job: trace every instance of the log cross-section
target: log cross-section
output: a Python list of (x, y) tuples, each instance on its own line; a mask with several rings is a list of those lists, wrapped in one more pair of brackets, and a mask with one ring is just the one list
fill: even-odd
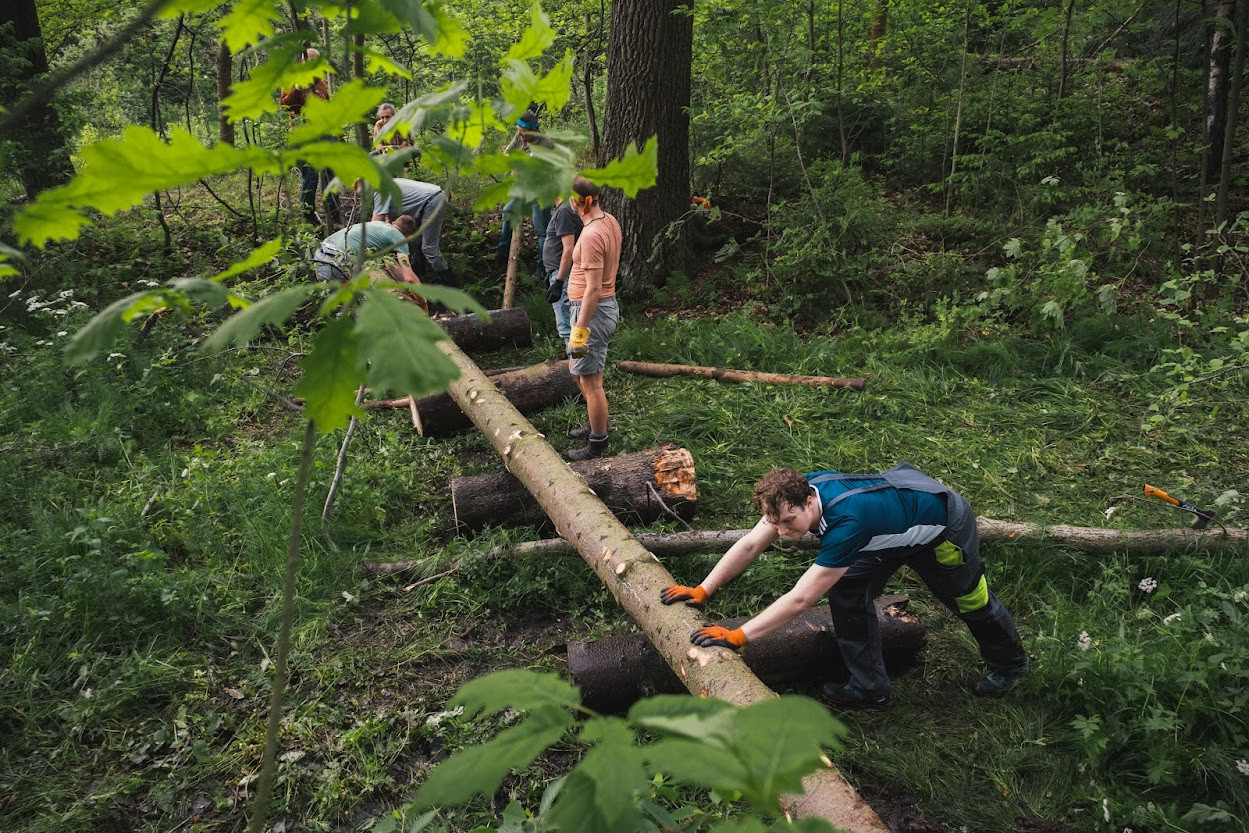
[[(573, 545), (692, 694), (716, 697), (743, 708), (776, 696), (732, 650), (692, 646), (688, 635), (703, 622), (697, 612), (683, 605), (663, 606), (658, 599), (661, 589), (676, 582), (655, 556), (646, 550), (539, 433), (501, 394), (467, 355), (448, 339), (436, 344), (459, 368), (461, 377), (450, 385), (450, 394), (502, 457), (505, 466), (530, 491), (554, 524), (559, 535)], [(804, 778), (805, 796), (786, 798), (786, 806), (794, 815), (819, 816), (852, 833), (888, 833), (888, 829), (833, 766)]]

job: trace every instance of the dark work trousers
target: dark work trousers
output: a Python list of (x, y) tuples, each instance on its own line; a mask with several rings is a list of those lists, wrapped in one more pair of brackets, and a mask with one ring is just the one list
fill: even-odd
[(332, 227), (341, 222), (340, 203), (337, 193), (325, 193), (325, 185), (332, 179), (329, 170), (319, 170), (301, 159), (297, 164), (300, 176), (301, 188), (300, 194), (305, 218), (310, 224), (316, 224), (316, 196), (319, 185), (323, 193), (327, 212), (326, 225)]
[[(1028, 660), (1009, 612), (988, 589), (978, 549), (979, 543), (973, 514), (968, 522), (947, 530), (945, 534), (927, 545), (864, 553), (829, 591), (831, 616), (839, 649), (850, 673), (850, 682), (874, 697), (890, 694), (890, 682), (886, 674), (874, 601), (888, 580), (903, 564), (915, 570), (942, 603), (967, 624), (990, 671), (1011, 671), (1026, 667)], [(946, 499), (963, 500), (952, 494)]]

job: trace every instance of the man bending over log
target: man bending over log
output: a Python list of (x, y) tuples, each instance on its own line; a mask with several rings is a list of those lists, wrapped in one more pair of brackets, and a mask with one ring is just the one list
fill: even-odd
[(1009, 612), (988, 589), (981, 560), (975, 513), (960, 495), (904, 462), (884, 473), (855, 475), (822, 470), (805, 476), (785, 467), (765, 474), (753, 493), (763, 517), (751, 531), (730, 548), (698, 587), (670, 586), (661, 592), (661, 602), (699, 605), (744, 570), (779, 537), (796, 542), (808, 532), (819, 534), (822, 544), (815, 560), (790, 591), (735, 631), (709, 624), (691, 634), (694, 645), (739, 648), (780, 628), (828, 594), (837, 643), (851, 677), (846, 684), (825, 683), (820, 690), (821, 699), (836, 707), (883, 710), (892, 706), (890, 682), (886, 673), (873, 601), (888, 580), (904, 563), (916, 571), (945, 605), (966, 623), (978, 645), (989, 672), (972, 687), (979, 696), (1001, 696), (1014, 687), (1028, 669), (1028, 660)]

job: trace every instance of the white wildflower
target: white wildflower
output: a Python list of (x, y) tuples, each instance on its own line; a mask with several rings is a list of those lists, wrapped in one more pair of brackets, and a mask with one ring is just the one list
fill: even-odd
[(1110, 823), (1111, 817), (1108, 798), (1103, 798), (1102, 805), (1104, 820), (1106, 823)]
[(1249, 761), (1241, 759), (1236, 761), (1236, 765), (1239, 772), (1243, 775), (1249, 776)]
[(1148, 594), (1154, 592), (1157, 588), (1158, 584), (1157, 580), (1151, 577), (1148, 577), (1141, 580), (1138, 585), (1138, 589)]
[(1087, 631), (1081, 631), (1078, 638), (1077, 643), (1080, 650), (1086, 652), (1092, 647), (1093, 641), (1091, 637)]
[(1182, 615), (1180, 612), (1176, 612), (1167, 616), (1162, 620), (1162, 624), (1167, 625), (1177, 621), (1182, 621)]
[(7, 296), (9, 300), (15, 298), (20, 294), (22, 290), (18, 289)]
[(1243, 602), (1249, 597), (1249, 593), (1244, 590), (1237, 590), (1232, 597), (1233, 601), (1238, 603)]

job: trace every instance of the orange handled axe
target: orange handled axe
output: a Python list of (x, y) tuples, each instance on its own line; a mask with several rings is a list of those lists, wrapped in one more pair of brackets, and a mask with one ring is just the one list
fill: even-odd
[(1204, 529), (1215, 517), (1215, 513), (1210, 510), (1203, 509), (1189, 502), (1180, 500), (1171, 496), (1164, 491), (1148, 484), (1144, 484), (1144, 496), (1157, 498), (1195, 516), (1195, 520), (1192, 529)]

